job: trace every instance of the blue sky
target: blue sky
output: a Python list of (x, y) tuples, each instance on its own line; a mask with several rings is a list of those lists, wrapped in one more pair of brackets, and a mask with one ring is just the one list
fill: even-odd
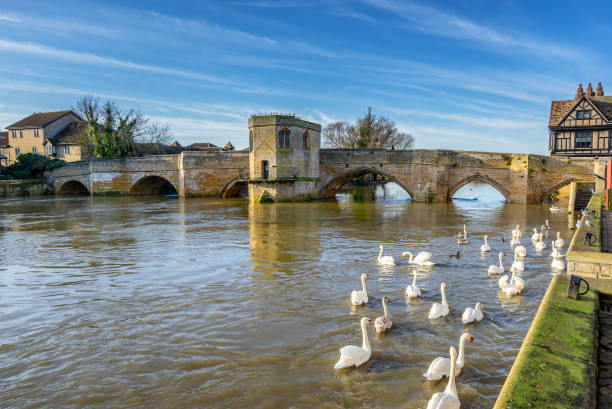
[(388, 0), (239, 1), (154, 1), (49, 1), (0, 2), (0, 125), (6, 126), (33, 112), (69, 109), (81, 95), (91, 94), (116, 101), (123, 109), (135, 108), (156, 121), (169, 125), (176, 139), (184, 144), (206, 141), (224, 145), (230, 139), (239, 149), (248, 145), (247, 119), (252, 113), (289, 112), (323, 124), (338, 120), (354, 120), (371, 104), (376, 112), (395, 120), (400, 130), (414, 134), (417, 148), (431, 148), (546, 153), (548, 116), (551, 99), (571, 99), (579, 82), (603, 82), (604, 90), (612, 95), (610, 48), (612, 26), (604, 22), (612, 10), (608, 2), (589, 2), (588, 7), (571, 1), (546, 2), (470, 0), (427, 2)]

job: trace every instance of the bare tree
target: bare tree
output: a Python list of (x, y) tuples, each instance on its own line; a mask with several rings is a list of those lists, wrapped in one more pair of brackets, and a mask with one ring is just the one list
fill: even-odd
[(322, 133), (326, 144), (335, 148), (356, 148), (360, 149), (373, 148), (410, 149), (414, 143), (414, 137), (410, 134), (398, 131), (394, 121), (382, 116), (378, 116), (372, 112), (372, 107), (368, 107), (363, 117), (358, 119), (354, 125), (343, 122), (334, 122), (325, 127)]
[(163, 153), (163, 145), (168, 143), (172, 137), (169, 127), (151, 121), (139, 112), (132, 109), (126, 112), (119, 109), (114, 101), (107, 101), (101, 104), (98, 98), (90, 95), (79, 99), (73, 109), (84, 117), (86, 124), (79, 133), (79, 139), (82, 151), (83, 157), (124, 157)]

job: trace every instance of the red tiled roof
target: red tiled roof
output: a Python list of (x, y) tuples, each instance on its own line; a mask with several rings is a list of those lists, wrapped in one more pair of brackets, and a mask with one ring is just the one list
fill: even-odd
[(53, 136), (47, 139), (53, 144), (78, 144), (80, 137), (81, 133), (86, 130), (87, 125), (87, 121), (82, 121), (78, 122), (72, 122), (67, 125)]
[(7, 127), (7, 129), (32, 128), (43, 127), (68, 114), (72, 113), (80, 118), (77, 114), (70, 110), (64, 110), (66, 111), (45, 112), (35, 113)]
[(549, 122), (549, 126), (557, 126), (573, 108), (577, 104), (578, 100), (562, 100), (558, 101), (552, 101)]

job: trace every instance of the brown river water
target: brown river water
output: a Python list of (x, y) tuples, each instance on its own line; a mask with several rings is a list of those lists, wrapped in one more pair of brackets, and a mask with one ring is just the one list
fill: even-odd
[[(241, 199), (201, 199), (81, 197), (30, 199), (3, 199), (0, 204), (0, 406), (4, 408), (76, 407), (119, 408), (424, 408), (432, 394), (444, 389), (447, 380), (432, 384), (421, 377), (434, 357), (445, 356), (466, 329), (475, 337), (475, 345), (466, 345), (466, 364), (456, 383), (463, 408), (492, 408), (551, 278), (550, 246), (540, 256), (535, 252), (528, 229), (549, 220), (568, 242), (567, 216), (549, 214), (548, 205), (507, 204), (493, 201), (454, 201), (448, 204), (426, 204), (390, 199), (355, 203), (348, 194), (335, 201), (255, 205)], [(523, 242), (528, 251), (524, 276), (527, 286), (522, 296), (507, 298), (499, 292), (497, 279), (486, 276), (489, 264), (497, 264), (497, 250), (506, 251), (506, 268), (511, 262), (510, 231), (516, 223), (526, 226)], [(360, 318), (382, 316), (381, 297), (388, 296), (394, 327), (389, 334), (376, 335), (372, 325), (368, 329), (373, 352), (370, 361), (355, 369), (333, 371), (342, 345), (361, 345)], [(409, 302), (404, 296), (405, 286), (412, 281), (412, 268), (405, 259), (392, 269), (376, 265), (379, 244), (385, 244), (385, 254), (398, 258), (402, 251), (431, 250), (436, 265), (418, 275), (423, 298)], [(430, 322), (426, 317), (432, 303), (440, 301), (440, 282), (446, 279), (450, 316)], [(351, 290), (360, 289), (360, 274), (368, 272), (369, 305), (353, 308), (349, 303)], [(459, 320), (464, 309), (482, 301), (486, 318), (479, 324), (464, 327)], [(471, 241), (459, 249), (455, 236), (465, 222)], [(478, 250), (486, 233), (493, 251), (483, 257)], [(458, 250), (462, 252), (460, 260), (447, 257)]]

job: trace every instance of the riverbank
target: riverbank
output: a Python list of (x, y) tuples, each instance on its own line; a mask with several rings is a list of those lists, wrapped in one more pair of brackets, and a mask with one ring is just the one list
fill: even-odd
[(53, 187), (43, 180), (35, 179), (30, 180), (0, 180), (0, 197), (18, 197), (41, 196), (48, 195), (53, 193)]
[(533, 408), (549, 409), (558, 408), (596, 408), (597, 337), (599, 302), (599, 292), (595, 289), (575, 300), (566, 297), (568, 278), (558, 275), (553, 278), (541, 303), (535, 318), (494, 407), (496, 409)]

